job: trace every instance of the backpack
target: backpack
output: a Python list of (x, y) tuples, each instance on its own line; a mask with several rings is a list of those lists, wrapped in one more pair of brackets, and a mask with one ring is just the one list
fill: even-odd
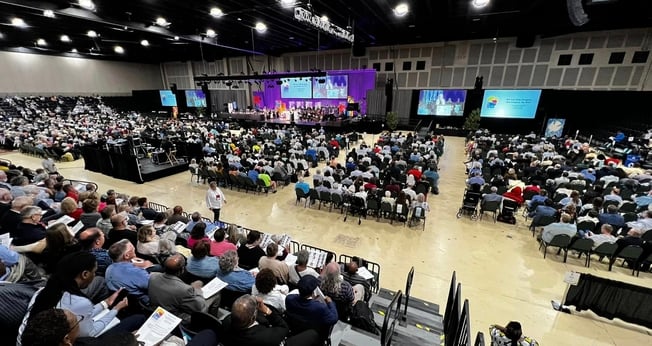
[(360, 300), (351, 308), (350, 317), (349, 323), (353, 326), (377, 335), (379, 334), (378, 329), (379, 329), (374, 320), (374, 316), (372, 310), (370, 309), (365, 301)]

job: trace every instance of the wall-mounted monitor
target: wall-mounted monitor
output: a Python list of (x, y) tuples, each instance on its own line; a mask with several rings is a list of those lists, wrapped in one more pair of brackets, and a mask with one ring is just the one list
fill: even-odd
[(490, 118), (530, 119), (535, 118), (538, 105), (541, 94), (541, 90), (485, 90), (482, 102), (481, 113), (481, 117)]
[(301, 78), (281, 78), (281, 98), (292, 98), (307, 99), (312, 98), (312, 85), (311, 78), (307, 77)]
[(330, 75), (323, 77), (317, 77), (313, 78), (313, 98), (330, 99), (347, 99), (348, 93), (348, 75)]
[(196, 90), (185, 90), (186, 103), (187, 107), (205, 107), (207, 106), (205, 93), (201, 90), (200, 89)]
[(170, 90), (159, 90), (161, 105), (167, 107), (173, 107), (177, 106), (177, 104), (176, 95)]
[(466, 97), (466, 90), (460, 90), (451, 89), (447, 90), (420, 90), (417, 112), (417, 115), (456, 116), (462, 116), (463, 114)]

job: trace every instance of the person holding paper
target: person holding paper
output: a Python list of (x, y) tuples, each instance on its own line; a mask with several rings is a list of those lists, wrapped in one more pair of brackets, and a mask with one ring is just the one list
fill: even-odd
[(356, 304), (356, 302), (364, 297), (364, 288), (360, 285), (354, 290), (350, 283), (344, 280), (340, 272), (340, 265), (335, 262), (329, 262), (324, 268), (321, 274), (321, 279), (320, 288), (324, 294), (328, 296), (338, 303), (341, 308), (337, 311), (342, 319), (350, 313), (350, 307)]
[(263, 299), (264, 303), (275, 308), (279, 313), (283, 314), (286, 310), (285, 303), (285, 299), (289, 291), (289, 287), (286, 285), (281, 285), (277, 284), (277, 278), (272, 270), (267, 268), (265, 268), (260, 270), (256, 276), (255, 280), (255, 284), (252, 289), (252, 295)]
[[(191, 314), (196, 311), (206, 312), (209, 305), (202, 295), (202, 289), (203, 283), (200, 281), (196, 281), (189, 285), (183, 282), (179, 276), (183, 273), (186, 263), (184, 257), (179, 254), (175, 254), (166, 259), (163, 265), (164, 269), (164, 273), (152, 273), (149, 280), (148, 296), (149, 294), (151, 306), (160, 306), (176, 316), (182, 319), (184, 324), (189, 324), (191, 320)], [(215, 306), (213, 313), (216, 315), (219, 306)]]
[(46, 233), (46, 246), (41, 255), (41, 259), (47, 274), (51, 274), (56, 270), (56, 266), (60, 259), (66, 255), (81, 250), (81, 246), (73, 236), (67, 226), (62, 223), (56, 223), (47, 228)]
[(279, 252), (278, 245), (274, 242), (271, 243), (269, 243), (266, 249), (266, 256), (260, 257), (258, 264), (258, 268), (261, 270), (267, 268), (271, 270), (274, 274), (278, 282), (282, 284), (289, 282), (289, 269), (287, 264), (283, 261), (281, 261), (276, 258)]
[(130, 294), (138, 298), (145, 304), (149, 304), (149, 298), (147, 294), (149, 283), (149, 273), (145, 268), (151, 267), (153, 263), (145, 261), (136, 257), (134, 247), (126, 238), (112, 245), (109, 249), (109, 254), (114, 263), (107, 268), (105, 277), (108, 288), (114, 292), (122, 288), (126, 289)]
[(250, 292), (255, 282), (254, 275), (249, 271), (241, 269), (238, 265), (238, 254), (234, 251), (231, 250), (226, 252), (220, 257), (219, 262), (220, 271), (218, 272), (217, 277), (228, 284), (226, 289), (239, 292)]
[(296, 285), (303, 276), (309, 275), (318, 278), (319, 274), (312, 268), (307, 265), (310, 257), (310, 253), (306, 250), (300, 250), (297, 254), (296, 264), (289, 268), (289, 281), (292, 285)]
[(42, 213), (41, 215), (42, 209), (36, 206), (29, 206), (22, 209), (20, 213), (21, 223), (16, 228), (15, 233), (10, 235), (13, 237), (13, 245), (18, 246), (23, 246), (36, 243), (44, 239), (46, 235), (46, 230), (41, 221)]
[[(57, 308), (69, 310), (82, 318), (79, 322), (79, 336), (89, 336), (94, 337), (99, 335), (111, 324), (117, 313), (128, 305), (127, 298), (115, 303), (119, 290), (105, 300), (95, 305), (81, 290), (89, 286), (95, 277), (97, 266), (94, 256), (86, 252), (77, 252), (68, 255), (61, 259), (56, 271), (49, 279), (45, 287), (36, 294), (18, 332), (21, 334), (29, 320), (40, 312), (53, 308)], [(138, 329), (144, 321), (144, 315), (134, 315), (125, 318), (107, 332), (132, 332)], [(103, 315), (99, 315), (110, 307), (112, 308)]]
[(303, 330), (312, 329), (316, 330), (323, 339), (327, 337), (331, 326), (337, 323), (338, 319), (338, 314), (336, 306), (330, 297), (324, 296), (318, 288), (320, 283), (318, 278), (308, 275), (301, 278), (298, 283), (298, 291), (292, 291), (286, 298), (287, 318), (293, 331), (299, 332)]

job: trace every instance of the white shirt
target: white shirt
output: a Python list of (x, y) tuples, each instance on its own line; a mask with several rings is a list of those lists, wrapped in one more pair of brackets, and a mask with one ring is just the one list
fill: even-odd
[(206, 203), (208, 208), (211, 209), (221, 209), (223, 205), (226, 201), (225, 195), (223, 193), (220, 188), (216, 187), (215, 191), (210, 188), (207, 190), (206, 195)]
[(259, 292), (255, 285), (252, 288), (252, 295), (262, 298), (264, 303), (272, 306), (276, 308), (280, 313), (284, 313), (286, 309), (285, 304), (285, 299), (289, 291), (289, 287), (286, 285), (276, 285), (272, 290), (272, 291), (266, 294), (263, 294)]

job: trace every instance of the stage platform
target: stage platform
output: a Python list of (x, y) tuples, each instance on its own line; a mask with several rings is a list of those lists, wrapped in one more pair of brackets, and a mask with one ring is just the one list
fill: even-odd
[(154, 164), (150, 158), (145, 158), (139, 160), (140, 175), (142, 182), (152, 181), (161, 178), (176, 174), (182, 172), (188, 171), (188, 162), (186, 162), (182, 159), (178, 159), (178, 163), (172, 163)]
[(284, 118), (279, 118), (267, 119), (260, 113), (220, 113), (218, 116), (219, 119), (225, 121), (236, 121), (242, 126), (248, 128), (248, 127), (261, 126), (264, 124), (269, 127), (280, 126), (293, 126), (309, 128), (320, 127), (333, 131), (349, 132), (353, 131), (375, 133), (381, 133), (383, 122), (359, 117), (355, 118), (339, 119), (331, 121), (309, 121), (299, 120), (292, 122), (288, 119)]

